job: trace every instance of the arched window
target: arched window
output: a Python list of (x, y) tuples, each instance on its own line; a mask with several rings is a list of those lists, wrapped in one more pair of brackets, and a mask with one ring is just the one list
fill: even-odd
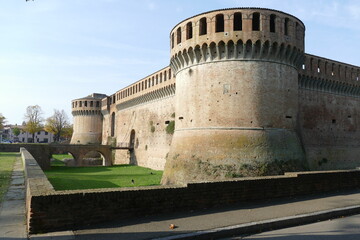
[(254, 14), (253, 12), (252, 25), (252, 30), (255, 31), (260, 31), (260, 13), (255, 12)]
[(111, 116), (111, 137), (114, 137), (115, 133), (115, 112), (113, 112)]
[(287, 35), (289, 34), (289, 19), (287, 18), (285, 18), (284, 27), (284, 34)]
[(199, 35), (203, 35), (207, 34), (207, 21), (205, 17), (200, 19), (199, 30)]
[(188, 22), (190, 23), (187, 23), (186, 28), (186, 39), (191, 39), (193, 36), (192, 22)]
[(174, 48), (174, 33), (172, 33), (171, 38), (171, 48)]
[(276, 15), (272, 14), (270, 16), (270, 32), (276, 32)]
[(177, 44), (181, 43), (181, 28), (180, 26), (177, 30)]
[(223, 14), (219, 14), (217, 15), (216, 16), (216, 21), (215, 32), (224, 32), (224, 16)]
[(241, 31), (242, 29), (242, 14), (240, 13), (235, 13), (234, 15), (233, 30), (236, 31)]

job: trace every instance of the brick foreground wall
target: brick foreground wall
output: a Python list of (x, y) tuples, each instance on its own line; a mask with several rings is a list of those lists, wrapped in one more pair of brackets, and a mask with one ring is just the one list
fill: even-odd
[(220, 205), (268, 199), (347, 189), (360, 188), (360, 171), (355, 170), (318, 172), (290, 173), (282, 176), (236, 179), (230, 181), (216, 182), (192, 183), (186, 186), (170, 187), (161, 186), (136, 188), (121, 188), (67, 191), (55, 191), (33, 158), (23, 147), (21, 151), (25, 167), (27, 195), (27, 222), (30, 233), (35, 233), (69, 229), (75, 229), (88, 224), (109, 221), (113, 219), (127, 219), (133, 217), (139, 217), (154, 214), (176, 212), (187, 210), (207, 208)]

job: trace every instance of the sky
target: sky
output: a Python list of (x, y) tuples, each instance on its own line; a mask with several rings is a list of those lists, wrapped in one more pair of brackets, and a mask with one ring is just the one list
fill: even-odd
[(32, 1), (18, 0), (0, 0), (0, 113), (7, 118), (7, 124), (21, 124), (24, 120), (24, 116), (27, 106), (38, 105), (43, 109), (43, 119), (50, 117), (56, 109), (65, 111), (71, 121), (71, 100), (83, 97), (95, 92), (110, 95), (138, 80), (168, 65), (170, 60), (169, 33), (176, 24), (187, 18), (207, 11), (225, 8), (242, 7), (259, 7), (275, 9), (294, 15), (303, 21), (306, 27), (305, 40), (305, 52), (358, 66), (360, 65), (360, 0), (205, 0), (36, 0)]

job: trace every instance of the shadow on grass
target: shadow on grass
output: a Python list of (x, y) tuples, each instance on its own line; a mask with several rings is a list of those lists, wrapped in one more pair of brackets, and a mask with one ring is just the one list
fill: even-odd
[(118, 188), (119, 186), (113, 183), (108, 181), (90, 180), (69, 179), (53, 178), (50, 177), (49, 179), (55, 190), (59, 191), (64, 190), (76, 190), (87, 189), (106, 188)]

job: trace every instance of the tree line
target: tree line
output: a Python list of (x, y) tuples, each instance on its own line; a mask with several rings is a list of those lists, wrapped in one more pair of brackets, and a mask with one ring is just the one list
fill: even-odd
[[(63, 138), (67, 138), (67, 139), (71, 138), (73, 131), (72, 125), (70, 123), (67, 115), (64, 110), (60, 110), (54, 109), (54, 114), (46, 119), (43, 118), (43, 111), (39, 105), (35, 105), (31, 106), (27, 106), (24, 117), (23, 128), (22, 130), (31, 134), (32, 134), (32, 139), (34, 143), (35, 137), (35, 133), (44, 130), (54, 135), (54, 141), (59, 142)], [(4, 128), (4, 125), (7, 119), (0, 113), (0, 130)], [(12, 131), (16, 137), (21, 133), (21, 129), (15, 127)]]

